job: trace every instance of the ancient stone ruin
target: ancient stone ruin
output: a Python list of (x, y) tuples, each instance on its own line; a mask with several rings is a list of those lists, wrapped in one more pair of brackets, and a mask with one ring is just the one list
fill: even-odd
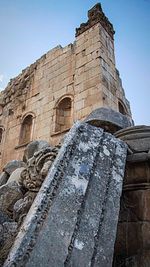
[(0, 183), (0, 266), (9, 267), (15, 266), (20, 267), (49, 267), (72, 267), (86, 266), (95, 267), (150, 267), (150, 261), (149, 243), (150, 223), (149, 201), (150, 197), (150, 126), (134, 126), (129, 103), (125, 97), (118, 71), (115, 66), (113, 37), (115, 33), (113, 27), (103, 12), (100, 4), (96, 4), (93, 8), (88, 11), (88, 21), (76, 29), (76, 41), (65, 48), (59, 46), (50, 51), (25, 70), (17, 77), (11, 80), (5, 90), (1, 93), (0, 104), (0, 153), (1, 168)]
[(58, 46), (51, 50), (31, 65), (24, 70), (16, 78), (12, 79), (0, 96), (0, 164), (2, 169), (10, 160), (19, 160), (23, 158), (25, 147), (32, 141), (39, 140), (45, 140), (53, 146), (57, 145), (60, 141), (65, 133), (69, 130), (75, 121), (79, 120), (83, 120), (94, 110), (101, 107), (109, 107), (127, 116), (131, 120), (131, 113), (129, 103), (125, 96), (118, 70), (115, 65), (114, 44), (113, 36), (114, 32), (113, 27), (104, 14), (100, 5), (99, 3), (88, 12), (88, 21), (76, 29), (76, 37), (74, 43), (64, 47)]

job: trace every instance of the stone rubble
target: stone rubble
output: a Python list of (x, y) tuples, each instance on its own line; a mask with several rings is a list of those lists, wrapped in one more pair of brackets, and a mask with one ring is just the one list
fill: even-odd
[(4, 261), (17, 234), (19, 230), (20, 226), (29, 210), (40, 188), (42, 183), (47, 175), (48, 171), (57, 155), (59, 148), (59, 146), (55, 147), (51, 147), (46, 141), (41, 140), (39, 141), (35, 141), (29, 144), (26, 149), (24, 154), (24, 158), (25, 162), (16, 160), (9, 162), (4, 168), (0, 178), (0, 184), (1, 182), (0, 191), (0, 254), (0, 266)]

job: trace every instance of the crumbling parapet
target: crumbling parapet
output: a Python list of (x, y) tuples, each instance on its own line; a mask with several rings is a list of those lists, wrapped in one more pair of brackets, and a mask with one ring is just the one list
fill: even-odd
[(109, 21), (108, 19), (103, 12), (102, 8), (100, 3), (98, 3), (88, 11), (88, 21), (86, 23), (82, 23), (79, 28), (76, 28), (76, 37), (78, 36), (96, 24), (100, 22), (101, 24), (111, 37), (113, 39), (114, 34), (115, 32), (113, 28), (113, 26)]

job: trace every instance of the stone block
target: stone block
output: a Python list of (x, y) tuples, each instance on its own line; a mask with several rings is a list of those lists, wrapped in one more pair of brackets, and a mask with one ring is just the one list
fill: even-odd
[[(90, 54), (95, 51), (98, 51), (99, 50), (101, 46), (100, 42), (98, 42), (92, 45), (86, 49), (86, 55)], [(93, 36), (96, 37), (96, 35)]]
[(101, 101), (101, 94), (99, 93), (100, 94), (95, 94), (88, 96), (85, 100), (85, 107), (87, 107), (93, 105), (98, 102)]
[(86, 117), (88, 113), (89, 114), (90, 113), (92, 109), (92, 104), (91, 106), (83, 108), (81, 111), (81, 117), (82, 119)]
[(98, 86), (101, 80), (100, 79), (99, 75), (95, 77), (87, 80), (87, 81), (84, 82), (83, 87), (84, 85), (84, 90), (90, 89), (90, 88)]
[(115, 245), (115, 255), (124, 258), (130, 257), (135, 255), (139, 252), (142, 251), (146, 251), (150, 249), (150, 222), (145, 222), (140, 221), (136, 222), (123, 222), (118, 224), (117, 233), (117, 237)]
[(150, 150), (150, 126), (146, 126), (140, 125), (141, 126), (136, 126), (130, 127), (124, 130), (118, 131), (118, 133), (116, 133), (116, 137), (117, 137), (125, 141), (130, 147), (135, 152), (145, 152)]
[(133, 255), (133, 256), (121, 259), (117, 259), (114, 265), (113, 266), (119, 267), (123, 266), (130, 267), (149, 267), (150, 258), (150, 254), (149, 250), (145, 251), (141, 250), (143, 251), (141, 251), (135, 255)]
[(120, 113), (115, 111), (110, 108), (106, 108), (102, 107), (104, 108), (99, 108), (93, 111), (92, 112), (87, 118), (86, 121), (87, 122), (100, 127), (106, 127), (106, 128), (109, 132), (109, 128), (110, 128), (110, 132), (115, 132), (120, 128), (125, 128), (130, 125), (132, 125), (132, 121), (126, 116)]
[(139, 190), (140, 188), (140, 184), (144, 184), (144, 183), (148, 185), (149, 181), (149, 171), (150, 167), (149, 165), (149, 161), (130, 162), (129, 160), (129, 163), (127, 158), (126, 170), (125, 173), (124, 186), (126, 187), (130, 185), (134, 185), (134, 187), (137, 187), (139, 184)]
[(120, 221), (126, 221), (127, 216), (128, 218), (128, 220), (133, 222), (136, 221), (145, 221), (150, 222), (150, 211), (148, 207), (149, 207), (150, 203), (150, 189), (145, 189), (147, 190), (142, 189), (144, 190), (125, 191), (123, 199), (123, 206), (125, 207), (124, 216), (121, 216), (121, 213), (120, 216)]
[(7, 173), (9, 175), (11, 175), (13, 171), (17, 169), (17, 168), (24, 167), (25, 167), (25, 163), (23, 161), (19, 160), (13, 160), (9, 162), (4, 166), (3, 171)]
[(37, 152), (44, 148), (49, 147), (50, 145), (47, 141), (41, 140), (37, 141), (34, 141), (29, 144), (28, 145), (25, 150), (24, 153), (24, 157), (25, 161), (28, 161), (28, 159), (32, 158), (35, 152)]
[(14, 181), (19, 184), (20, 176), (21, 172), (26, 168), (22, 167), (21, 168), (17, 168), (14, 172), (13, 171), (9, 178), (7, 182), (7, 183), (14, 182)]
[(13, 182), (7, 183), (1, 186), (0, 189), (0, 210), (5, 212), (7, 214), (11, 214), (13, 210), (13, 206), (17, 200), (23, 197), (23, 195), (18, 184), (14, 181)]
[(9, 176), (7, 173), (3, 172), (0, 174), (0, 186), (3, 186), (1, 185), (6, 184), (7, 180), (8, 180)]
[(87, 62), (86, 56), (82, 57), (80, 56), (78, 60), (76, 62), (76, 69), (77, 69), (86, 64)]
[(77, 111), (82, 109), (83, 107), (84, 109), (84, 100), (82, 99), (78, 101), (74, 104)]

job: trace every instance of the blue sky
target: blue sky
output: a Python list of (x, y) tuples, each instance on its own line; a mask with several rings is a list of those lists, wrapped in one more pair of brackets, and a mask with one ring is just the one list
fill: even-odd
[[(10, 78), (17, 76), (21, 71), (49, 50), (59, 44), (64, 46), (74, 41), (75, 28), (87, 20), (87, 11), (98, 1), (88, 0), (78, 0), (74, 1), (68, 0), (63, 0), (59, 1), (53, 0), (0, 0), (0, 88), (4, 88), (7, 84)], [(115, 37), (115, 44), (116, 66), (119, 69), (126, 95), (130, 102), (133, 118), (136, 124), (141, 124), (150, 125), (150, 0), (101, 0), (102, 8), (106, 15), (113, 24), (116, 32)]]

